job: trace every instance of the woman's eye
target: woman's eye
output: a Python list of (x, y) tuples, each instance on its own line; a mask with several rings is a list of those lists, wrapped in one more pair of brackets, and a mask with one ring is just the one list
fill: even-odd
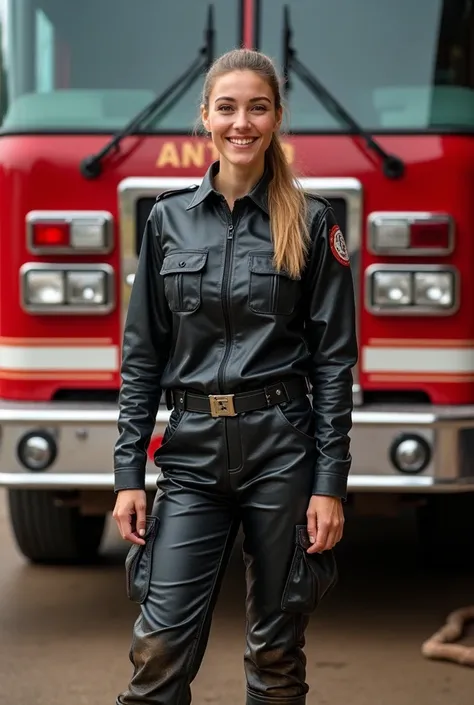
[(230, 105), (222, 105), (218, 107), (218, 109), (219, 111), (228, 112), (232, 109)]
[(252, 108), (260, 112), (262, 112), (266, 111), (266, 107), (262, 105), (257, 105)]

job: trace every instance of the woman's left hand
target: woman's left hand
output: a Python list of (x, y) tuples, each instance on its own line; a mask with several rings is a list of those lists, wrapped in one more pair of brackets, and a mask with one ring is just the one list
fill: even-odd
[(344, 520), (342, 501), (338, 498), (321, 495), (313, 495), (310, 500), (307, 512), (307, 529), (311, 545), (307, 552), (310, 553), (318, 553), (333, 548), (341, 539), (343, 534)]

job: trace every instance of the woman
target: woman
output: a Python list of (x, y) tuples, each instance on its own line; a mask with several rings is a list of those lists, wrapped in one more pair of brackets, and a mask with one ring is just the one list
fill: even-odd
[[(307, 689), (303, 645), (308, 616), (336, 576), (331, 550), (342, 537), (344, 501), (350, 462), (348, 433), (351, 425), (352, 397), (351, 369), (357, 359), (352, 278), (342, 235), (327, 201), (303, 193), (294, 182), (279, 139), (282, 110), (278, 79), (272, 62), (261, 53), (238, 49), (218, 58), (207, 75), (202, 96), (201, 119), (220, 155), (198, 187), (160, 194), (147, 223), (124, 334), (119, 436), (115, 451), (116, 504), (114, 514), (123, 538), (133, 543), (126, 561), (129, 597), (142, 605), (135, 627), (130, 657), (135, 669), (129, 687), (116, 701), (122, 705), (183, 705), (191, 701), (190, 688), (204, 654), (216, 597), (238, 527), (242, 524), (247, 581), (247, 648), (245, 656), (248, 705), (303, 705)], [(146, 453), (163, 389), (173, 413), (155, 460), (162, 470), (157, 498), (151, 517), (146, 517), (144, 483)], [(308, 399), (308, 379), (313, 402)]]

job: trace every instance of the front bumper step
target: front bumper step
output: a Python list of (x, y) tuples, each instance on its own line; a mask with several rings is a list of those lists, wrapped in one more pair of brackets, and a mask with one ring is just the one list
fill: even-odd
[[(387, 492), (457, 492), (474, 491), (474, 406), (397, 406), (367, 405), (354, 409), (351, 450), (353, 461), (349, 481), (349, 491), (358, 492), (378, 491)], [(0, 401), (0, 485), (8, 488), (69, 490), (84, 489), (112, 491), (113, 487), (113, 451), (117, 435), (118, 406), (114, 404), (21, 403)], [(28, 471), (19, 460), (17, 452), (18, 445), (23, 436), (36, 430), (46, 431), (54, 436), (58, 451), (54, 464), (45, 471)], [(407, 434), (421, 437), (431, 450), (431, 461), (421, 473), (400, 472), (394, 466), (389, 453), (392, 445)], [(156, 419), (155, 435), (159, 437), (164, 433), (170, 412), (161, 406)], [(151, 490), (155, 489), (158, 471), (151, 459), (147, 465), (146, 487)]]

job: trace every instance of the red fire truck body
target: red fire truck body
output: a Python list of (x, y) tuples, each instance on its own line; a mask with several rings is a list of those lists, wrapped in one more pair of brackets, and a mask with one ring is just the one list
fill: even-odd
[[(0, 485), (8, 488), (13, 528), (21, 551), (34, 561), (87, 559), (98, 549), (106, 512), (113, 506), (113, 446), (115, 441), (122, 330), (144, 222), (159, 192), (197, 182), (216, 155), (208, 139), (168, 130), (129, 135), (103, 161), (100, 176), (86, 179), (79, 169), (82, 159), (101, 150), (114, 132), (105, 130), (36, 127), (13, 101), (7, 110), (0, 144)], [(474, 200), (471, 193), (474, 167), (474, 109), (470, 129), (369, 130), (385, 152), (401, 159), (405, 170), (396, 179), (384, 175), (380, 155), (368, 148), (363, 136), (343, 127), (336, 131), (307, 128), (285, 139), (287, 155), (304, 187), (331, 200), (342, 226), (351, 258), (357, 302), (360, 363), (354, 371), (353, 464), (349, 482), (352, 500), (370, 497), (375, 508), (388, 498), (416, 503), (423, 542), (429, 551), (459, 545), (474, 540), (474, 470), (474, 297), (472, 293)], [(266, 2), (238, 2), (243, 43), (255, 47), (255, 14)], [(151, 459), (170, 412), (160, 407), (147, 470), (147, 488), (152, 494), (158, 471)], [(24, 11), (52, 12), (55, 1), (36, 2), (24, 1)], [(337, 52), (327, 61), (338, 62)], [(170, 81), (175, 72), (169, 63)]]

